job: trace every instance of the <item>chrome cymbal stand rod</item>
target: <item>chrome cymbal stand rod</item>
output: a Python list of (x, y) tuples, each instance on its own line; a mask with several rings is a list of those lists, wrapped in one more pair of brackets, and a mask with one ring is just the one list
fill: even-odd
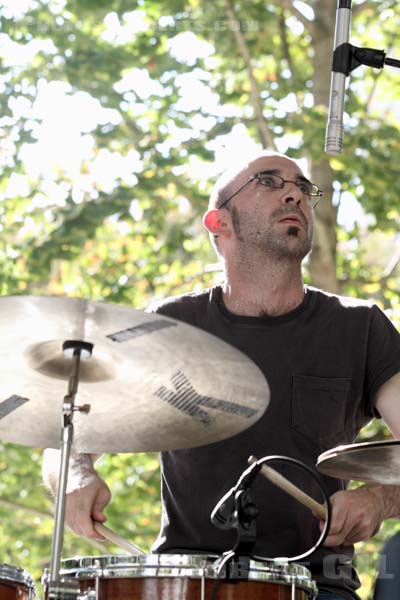
[(69, 379), (68, 386), (68, 392), (64, 399), (62, 410), (61, 445), (61, 451), (59, 477), (59, 481), (56, 498), (55, 513), (55, 521), (52, 542), (51, 560), (50, 569), (50, 584), (57, 584), (60, 579), (60, 570), (65, 514), (66, 492), (67, 486), (69, 461), (73, 437), (73, 412), (78, 411), (88, 413), (91, 405), (75, 406), (75, 398), (78, 391), (80, 362), (82, 358), (90, 358), (92, 353), (93, 345), (87, 342), (70, 340), (63, 343), (63, 350), (65, 354), (73, 359), (72, 368), (72, 373)]

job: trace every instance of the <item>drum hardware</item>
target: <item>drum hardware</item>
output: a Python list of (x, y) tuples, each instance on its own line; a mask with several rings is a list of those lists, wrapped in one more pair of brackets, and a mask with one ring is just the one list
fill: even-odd
[[(238, 533), (236, 545), (222, 556), (218, 570), (218, 575), (214, 585), (211, 600), (216, 600), (222, 569), (226, 567), (226, 579), (247, 579), (251, 558), (262, 561), (283, 560), (288, 563), (294, 561), (302, 560), (311, 555), (324, 542), (329, 530), (331, 519), (331, 507), (329, 495), (320, 477), (312, 468), (298, 460), (283, 456), (273, 455), (258, 459), (251, 455), (248, 460), (251, 466), (246, 469), (239, 478), (235, 486), (228, 491), (221, 499), (211, 513), (211, 520), (213, 524), (222, 529), (237, 529)], [(314, 546), (299, 556), (277, 559), (255, 556), (252, 553), (256, 539), (255, 520), (259, 510), (252, 500), (249, 491), (259, 472), (276, 485), (305, 505), (326, 522), (318, 540)], [(301, 468), (307, 472), (317, 484), (322, 493), (325, 501), (324, 505), (317, 502), (265, 463), (273, 463), (276, 462), (286, 462)], [(291, 600), (295, 600), (296, 587), (292, 581), (291, 586)]]
[(0, 596), (1, 600), (35, 600), (36, 592), (32, 577), (28, 572), (21, 568), (5, 564), (0, 564)]
[[(248, 461), (261, 468), (261, 473), (269, 480), (312, 510), (316, 514), (325, 522), (324, 527), (317, 542), (307, 551), (299, 555), (292, 557), (283, 557), (289, 562), (303, 560), (315, 552), (324, 542), (328, 534), (331, 522), (332, 509), (329, 494), (319, 474), (311, 467), (299, 460), (290, 457), (278, 455), (272, 455), (261, 458), (254, 462), (255, 456), (250, 456)], [(269, 470), (270, 467), (263, 471), (262, 467), (265, 463), (272, 464), (284, 462), (297, 467), (305, 471), (317, 485), (324, 499), (324, 504), (320, 504), (290, 482), (274, 469)], [(255, 556), (256, 560), (275, 560), (275, 558)]]
[(317, 468), (320, 472), (334, 478), (359, 481), (367, 483), (378, 483), (384, 485), (400, 485), (400, 441), (394, 440), (389, 441), (367, 442), (339, 446), (325, 452), (318, 457)]
[(66, 580), (59, 577), (57, 581), (50, 581), (46, 590), (46, 600), (88, 600), (87, 594), (82, 594), (81, 592), (80, 585), (78, 581)]
[[(217, 504), (211, 514), (211, 522), (221, 529), (236, 529), (237, 537), (234, 547), (222, 555), (218, 571), (218, 577), (222, 572), (222, 568), (226, 568), (226, 578), (230, 580), (248, 580), (250, 564), (250, 558), (256, 539), (256, 527), (255, 520), (258, 514), (258, 509), (251, 497), (250, 489), (260, 469), (259, 465), (252, 465), (245, 470), (239, 478), (235, 486), (230, 489)], [(212, 593), (212, 600), (216, 597), (219, 579), (217, 576)]]
[[(221, 529), (226, 529), (237, 528), (237, 526), (242, 524), (245, 528), (250, 525), (257, 515), (256, 508), (250, 499), (249, 493), (244, 495), (243, 492), (248, 492), (260, 470), (260, 466), (253, 464), (242, 473), (237, 482), (218, 502), (211, 514), (211, 520), (214, 525)], [(246, 534), (248, 528), (242, 533)]]
[[(141, 598), (141, 600), (154, 600), (158, 598), (178, 598), (182, 600), (204, 600), (209, 599), (220, 565), (219, 556), (161, 554), (141, 556), (116, 556), (78, 557), (62, 560), (61, 575), (64, 581), (79, 581), (82, 595), (77, 600), (125, 600), (129, 598)], [(249, 577), (247, 581), (228, 581), (223, 571), (219, 585), (218, 600), (263, 600), (267, 598), (283, 600), (313, 600), (316, 596), (317, 590), (308, 569), (302, 566), (282, 561), (268, 561), (258, 562), (250, 559)]]
[[(290, 481), (274, 469), (265, 464), (261, 464), (255, 456), (250, 456), (248, 460), (249, 464), (257, 464), (259, 467), (262, 475), (281, 489), (293, 497), (309, 509), (315, 514), (323, 520), (327, 522), (327, 517), (328, 511), (325, 505), (319, 503), (313, 498), (304, 492)], [(291, 600), (295, 600), (296, 590), (295, 583), (292, 581), (291, 592), (292, 597)], [(325, 526), (326, 532), (330, 529), (327, 523)], [(328, 506), (330, 503), (329, 496), (326, 496)], [(320, 542), (321, 545), (324, 542)]]
[(250, 489), (260, 469), (259, 465), (252, 465), (245, 470), (239, 478), (235, 486), (228, 491), (217, 504), (211, 514), (211, 522), (221, 529), (236, 529), (237, 537), (234, 547), (222, 555), (212, 593), (211, 600), (216, 598), (220, 574), (225, 566), (226, 578), (230, 580), (248, 580), (250, 565), (250, 558), (256, 539), (256, 527), (255, 520), (258, 514), (258, 509), (251, 496)]
[[(59, 576), (64, 526), (66, 493), (69, 461), (73, 437), (73, 414), (77, 411), (88, 414), (90, 405), (75, 406), (75, 398), (78, 391), (80, 363), (82, 359), (88, 359), (92, 356), (93, 344), (87, 342), (75, 340), (66, 340), (62, 346), (63, 352), (72, 359), (72, 370), (68, 384), (68, 391), (62, 406), (61, 451), (59, 478), (55, 509), (55, 520), (52, 543), (50, 571), (49, 594), (49, 600), (57, 600), (59, 590), (64, 585)], [(74, 594), (66, 589), (63, 594), (67, 600)]]

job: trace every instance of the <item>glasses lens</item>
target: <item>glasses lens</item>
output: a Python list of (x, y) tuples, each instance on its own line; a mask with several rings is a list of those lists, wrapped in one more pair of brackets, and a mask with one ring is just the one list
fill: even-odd
[(320, 196), (320, 192), (319, 188), (316, 184), (312, 184), (311, 182), (304, 181), (306, 182), (301, 181), (303, 182), (297, 182), (297, 184), (296, 184), (303, 193), (310, 196)]
[(317, 186), (307, 181), (300, 181), (296, 182), (297, 187), (305, 194), (308, 195), (315, 195), (315, 189)]
[(284, 186), (284, 179), (279, 176), (266, 173), (259, 173), (257, 176), (261, 185), (272, 188), (283, 188)]
[[(283, 179), (281, 176), (268, 173), (259, 173), (256, 175), (261, 185), (271, 188), (283, 188), (287, 180)], [(322, 196), (322, 192), (317, 185), (306, 180), (304, 181), (298, 181), (294, 182), (301, 192), (309, 196)]]

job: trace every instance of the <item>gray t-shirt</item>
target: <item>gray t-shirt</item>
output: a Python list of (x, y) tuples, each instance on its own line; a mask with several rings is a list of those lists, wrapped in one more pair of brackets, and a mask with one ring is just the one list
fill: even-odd
[[(374, 398), (381, 385), (400, 370), (400, 336), (389, 320), (378, 307), (367, 302), (328, 294), (313, 288), (307, 288), (303, 302), (295, 310), (278, 317), (245, 317), (232, 314), (223, 304), (221, 287), (217, 287), (197, 294), (188, 294), (166, 300), (155, 308), (157, 312), (186, 322), (218, 336), (248, 355), (264, 373), (272, 393), (268, 409), (258, 422), (243, 432), (224, 441), (193, 449), (165, 452), (161, 454), (163, 511), (160, 535), (152, 550), (156, 552), (221, 553), (232, 548), (236, 540), (235, 530), (220, 530), (210, 522), (210, 514), (221, 497), (234, 485), (245, 468), (249, 456), (285, 455), (315, 468), (320, 453), (339, 445), (353, 443), (359, 431), (375, 415)], [(257, 537), (254, 554), (267, 557), (297, 556), (315, 545), (320, 533), (317, 520), (311, 512), (266, 481), (257, 481), (252, 494), (260, 512), (256, 521)], [(358, 598), (354, 591), (359, 585), (358, 578), (350, 563), (354, 552), (352, 546), (334, 548), (321, 547), (303, 562), (310, 569), (319, 588), (337, 590), (350, 599)], [(314, 493), (310, 477), (283, 465), (281, 472), (310, 494)], [(323, 477), (329, 495), (346, 487), (346, 482), (328, 477)]]

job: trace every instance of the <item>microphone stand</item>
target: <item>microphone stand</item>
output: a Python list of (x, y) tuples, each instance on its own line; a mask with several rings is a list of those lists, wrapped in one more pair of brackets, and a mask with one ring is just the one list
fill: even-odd
[(346, 79), (354, 69), (362, 64), (380, 69), (387, 65), (400, 68), (400, 60), (389, 58), (384, 51), (370, 48), (359, 48), (349, 43), (351, 12), (351, 0), (338, 0), (336, 15), (336, 21), (332, 70), (328, 117), (325, 141), (325, 151), (329, 154), (335, 155), (341, 153), (343, 149), (343, 117), (345, 97), (345, 85)]
[(234, 516), (232, 520), (232, 527), (237, 530), (237, 539), (233, 549), (223, 554), (232, 558), (227, 565), (227, 579), (247, 580), (249, 575), (250, 565), (250, 559), (256, 540), (256, 525), (255, 520), (258, 515), (258, 508), (252, 499), (251, 494), (249, 489), (241, 489), (235, 495), (235, 509)]
[[(223, 529), (231, 528), (237, 530), (237, 539), (233, 548), (227, 552), (223, 553), (220, 565), (220, 569), (226, 565), (226, 579), (244, 580), (248, 579), (250, 567), (250, 559), (256, 540), (256, 527), (255, 520), (258, 515), (258, 509), (251, 496), (250, 488), (262, 466), (256, 463), (244, 471), (240, 477), (236, 485), (231, 491), (228, 498), (225, 496), (222, 500), (223, 504), (221, 507), (221, 500), (214, 510), (212, 520), (214, 524)], [(222, 513), (218, 514), (222, 509)]]

